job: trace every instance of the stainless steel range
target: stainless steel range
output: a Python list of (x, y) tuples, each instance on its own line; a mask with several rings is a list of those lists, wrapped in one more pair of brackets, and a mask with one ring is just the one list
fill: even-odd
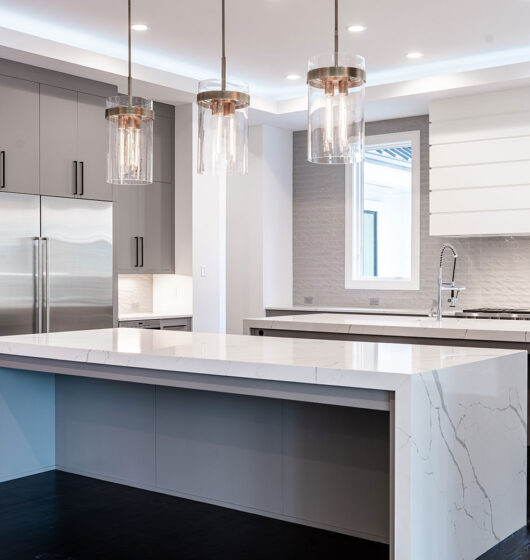
[(466, 309), (462, 311), (455, 312), (454, 316), (462, 318), (483, 319), (523, 320), (530, 320), (530, 308), (478, 308), (474, 309)]

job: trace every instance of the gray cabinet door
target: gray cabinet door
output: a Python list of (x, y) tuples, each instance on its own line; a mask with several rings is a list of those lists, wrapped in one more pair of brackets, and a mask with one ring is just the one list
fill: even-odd
[(33, 194), (39, 194), (39, 85), (33, 82), (4, 76), (0, 76), (0, 139), (0, 192), (4, 191)]
[(41, 84), (40, 89), (40, 194), (45, 195), (68, 197), (74, 197), (76, 192), (76, 170), (74, 161), (78, 160), (77, 137), (77, 92)]
[(142, 237), (146, 238), (143, 228), (143, 217), (140, 216), (140, 201), (142, 197), (142, 192), (145, 186), (141, 185), (133, 186), (117, 186), (116, 191), (117, 217), (118, 225), (118, 238), (117, 242), (118, 258), (118, 271), (121, 273), (142, 273), (141, 260), (141, 249)]
[(82, 165), (83, 180), (78, 193), (81, 198), (97, 200), (112, 201), (112, 186), (106, 182), (107, 156), (107, 122), (105, 118), (105, 98), (79, 92), (78, 97), (78, 159)]
[(154, 183), (143, 188), (142, 204), (139, 209), (145, 216), (145, 236), (143, 250), (143, 267), (145, 272), (154, 273), (168, 273), (174, 271), (174, 260), (173, 249), (174, 245), (173, 208), (173, 185), (169, 183)]
[(173, 180), (173, 156), (174, 134), (174, 119), (162, 116), (155, 115), (153, 130), (153, 178), (154, 182), (160, 182), (171, 183)]

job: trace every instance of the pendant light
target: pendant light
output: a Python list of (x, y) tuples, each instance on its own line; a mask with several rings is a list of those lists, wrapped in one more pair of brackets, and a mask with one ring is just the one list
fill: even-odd
[(197, 96), (197, 101), (199, 109), (198, 144), (198, 173), (211, 175), (238, 174), (246, 174), (248, 170), (248, 110), (250, 99), (247, 85), (226, 82), (225, 27), (225, 0), (222, 0), (222, 65), (221, 80), (215, 79), (206, 80), (199, 83), (199, 92)]
[(118, 95), (107, 98), (107, 107), (105, 115), (108, 122), (107, 182), (120, 185), (132, 185), (149, 184), (153, 182), (153, 123), (154, 117), (153, 102), (147, 99), (132, 96), (131, 55), (131, 0), (128, 0), (128, 95)]
[(358, 55), (349, 55), (338, 51), (338, 0), (335, 0), (335, 18), (334, 53), (314, 56), (310, 58), (307, 78), (308, 88), (308, 160), (314, 163), (337, 164), (349, 164), (361, 162), (364, 156), (364, 94), (366, 78), (364, 58)]

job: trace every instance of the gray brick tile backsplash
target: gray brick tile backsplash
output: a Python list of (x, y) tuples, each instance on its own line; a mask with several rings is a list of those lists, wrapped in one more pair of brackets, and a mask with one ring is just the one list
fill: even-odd
[(467, 287), (458, 300), (458, 307), (495, 306), (530, 306), (530, 237), (490, 237), (446, 238), (429, 236), (429, 160), (428, 115), (367, 124), (367, 134), (379, 134), (411, 130), (421, 130), (421, 228), (420, 291), (348, 290), (344, 289), (344, 240), (345, 218), (344, 167), (310, 164), (306, 158), (306, 131), (296, 132), (293, 137), (294, 146), (293, 193), (294, 206), (293, 223), (294, 305), (304, 305), (304, 298), (313, 297), (313, 306), (370, 307), (370, 298), (379, 298), (379, 307), (429, 309), (435, 297), (439, 250), (442, 243), (449, 240), (460, 252), (456, 280)]

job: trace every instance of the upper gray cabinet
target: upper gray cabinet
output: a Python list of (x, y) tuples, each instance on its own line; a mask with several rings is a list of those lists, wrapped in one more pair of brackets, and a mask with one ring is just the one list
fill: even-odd
[(174, 116), (165, 116), (167, 112), (161, 104), (156, 104), (155, 109), (155, 117), (153, 129), (153, 178), (155, 182), (162, 182), (169, 183), (173, 182), (173, 172), (174, 120)]
[(5, 76), (0, 76), (0, 140), (0, 191), (36, 194), (39, 192), (39, 83)]
[(83, 197), (99, 200), (112, 200), (112, 185), (106, 182), (107, 168), (107, 151), (108, 147), (107, 134), (107, 122), (105, 118), (105, 109), (106, 103), (105, 98), (79, 92), (78, 97), (78, 156), (83, 168), (84, 190)]
[(40, 191), (42, 195), (84, 198), (98, 200), (112, 200), (112, 186), (106, 183), (106, 156), (107, 142), (104, 98), (67, 89), (41, 84), (40, 89)]

